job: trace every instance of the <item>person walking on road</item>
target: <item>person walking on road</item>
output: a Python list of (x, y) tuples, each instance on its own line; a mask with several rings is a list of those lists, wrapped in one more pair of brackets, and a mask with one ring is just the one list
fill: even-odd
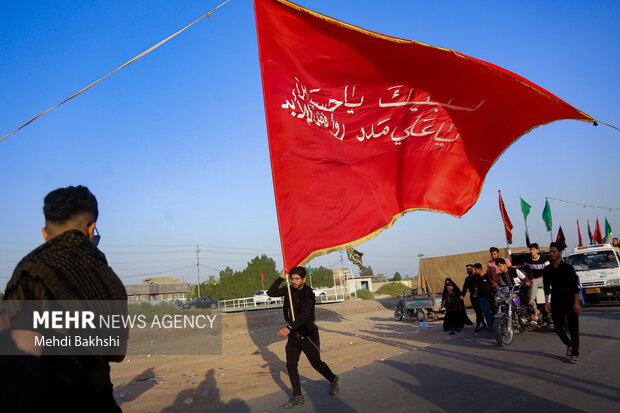
[[(573, 267), (562, 260), (562, 249), (557, 242), (551, 242), (549, 250), (550, 265), (545, 267), (543, 276), (545, 296), (545, 311), (552, 311), (555, 332), (566, 346), (566, 353), (570, 363), (575, 364), (579, 362), (579, 315), (582, 310), (579, 292), (579, 279)], [(570, 338), (568, 336), (566, 330), (568, 330)]]
[(479, 303), (477, 296), (476, 290), (478, 275), (474, 271), (473, 263), (466, 265), (466, 270), (468, 275), (465, 279), (463, 286), (461, 299), (464, 299), (468, 291), (470, 294), (470, 301), (474, 310), (476, 315), (476, 319), (475, 332), (479, 332), (480, 328), (485, 329), (487, 328), (487, 324)]
[(463, 329), (465, 325), (470, 325), (474, 324), (468, 318), (462, 298), (462, 293), (451, 278), (446, 278), (444, 282), (444, 288), (442, 296), (442, 306), (447, 311), (444, 319), (443, 330), (448, 331), (453, 335), (454, 331), (459, 332)]
[(487, 323), (487, 331), (492, 331), (493, 323), (494, 319), (491, 310), (491, 300), (493, 300), (494, 294), (496, 289), (488, 274), (483, 272), (481, 263), (474, 263), (474, 271), (477, 276), (476, 294), (483, 314)]
[[(283, 406), (288, 409), (305, 404), (301, 390), (298, 363), (301, 352), (305, 354), (313, 368), (330, 382), (330, 395), (334, 396), (340, 391), (341, 378), (333, 373), (327, 364), (320, 359), (320, 342), (318, 329), (315, 323), (315, 295), (311, 288), (305, 284), (306, 270), (302, 267), (294, 267), (290, 272), (290, 299), (287, 286), (280, 287), (281, 283), (287, 278), (285, 269), (266, 292), (269, 297), (284, 297), (283, 311), (287, 326), (279, 330), (278, 336), (282, 338), (288, 337), (286, 348), (286, 364), (293, 391), (293, 398)], [(291, 300), (294, 305), (291, 309)]]

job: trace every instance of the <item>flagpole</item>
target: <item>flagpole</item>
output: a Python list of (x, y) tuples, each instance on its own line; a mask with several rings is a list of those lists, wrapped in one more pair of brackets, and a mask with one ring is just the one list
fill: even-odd
[(520, 194), (520, 197), (519, 195), (522, 213), (524, 219), (524, 223), (526, 231), (526, 247), (530, 248), (529, 247), (531, 242), (529, 235), (529, 229), (527, 225), (527, 216), (531, 210), (531, 206), (526, 202), (523, 199)]
[(295, 322), (295, 316), (294, 311), (292, 298), (288, 272), (285, 273), (286, 277), (286, 281), (288, 294), (290, 307), (290, 312), (292, 321)]
[(346, 257), (349, 259), (347, 259), (349, 268), (349, 271), (350, 277), (353, 277), (354, 275), (352, 270), (351, 261), (349, 258), (350, 257)]
[[(524, 221), (526, 232), (528, 239), (530, 238), (529, 235), (529, 230), (527, 225), (527, 221), (524, 217)], [(527, 245), (525, 246), (529, 248), (529, 245)]]

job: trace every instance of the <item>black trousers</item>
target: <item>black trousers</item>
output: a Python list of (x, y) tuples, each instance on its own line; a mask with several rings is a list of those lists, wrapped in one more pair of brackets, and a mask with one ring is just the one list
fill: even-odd
[(300, 396), (302, 395), (298, 370), (298, 364), (301, 352), (305, 354), (313, 368), (331, 383), (336, 377), (326, 363), (321, 360), (320, 353), (320, 342), (318, 334), (302, 339), (297, 339), (289, 334), (286, 346), (286, 364), (293, 391), (293, 396)]
[(476, 328), (480, 328), (480, 326), (485, 326), (486, 324), (485, 318), (480, 305), (477, 297), (474, 297), (470, 295), (470, 299), (471, 303), (476, 315)]
[[(572, 308), (561, 308), (552, 307), (552, 316), (554, 323), (554, 328), (556, 333), (565, 345), (571, 347), (573, 356), (579, 356), (579, 322), (578, 315), (574, 312)], [(566, 329), (570, 335), (570, 340), (567, 334)]]

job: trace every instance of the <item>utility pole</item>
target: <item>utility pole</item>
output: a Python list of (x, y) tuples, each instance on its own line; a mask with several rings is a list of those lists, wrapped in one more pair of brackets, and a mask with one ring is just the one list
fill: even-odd
[(199, 248), (198, 244), (196, 247), (197, 261), (197, 282), (198, 280), (197, 289), (198, 297), (200, 297), (201, 296), (200, 291), (200, 273), (199, 258), (199, 254), (201, 251)]

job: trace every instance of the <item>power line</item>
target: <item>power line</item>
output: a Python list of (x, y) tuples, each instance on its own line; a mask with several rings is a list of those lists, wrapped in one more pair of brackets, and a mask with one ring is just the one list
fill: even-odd
[(159, 274), (187, 269), (192, 268), (195, 266), (193, 265), (189, 266), (172, 269), (165, 270), (154, 272), (141, 274), (127, 275), (123, 275), (119, 277), (123, 278), (127, 278), (145, 276)]
[(578, 206), (597, 209), (606, 210), (613, 211), (611, 210), (620, 211), (620, 208), (610, 207), (598, 206), (586, 204), (577, 203), (577, 202), (568, 201), (550, 197), (546, 197), (549, 199), (561, 202), (566, 203), (572, 206)]
[(120, 261), (110, 260), (113, 264), (117, 265), (118, 264), (148, 264), (152, 263), (171, 262), (177, 262), (182, 261), (186, 262), (191, 261), (191, 259), (185, 258), (180, 258), (178, 259), (157, 260), (139, 261)]

